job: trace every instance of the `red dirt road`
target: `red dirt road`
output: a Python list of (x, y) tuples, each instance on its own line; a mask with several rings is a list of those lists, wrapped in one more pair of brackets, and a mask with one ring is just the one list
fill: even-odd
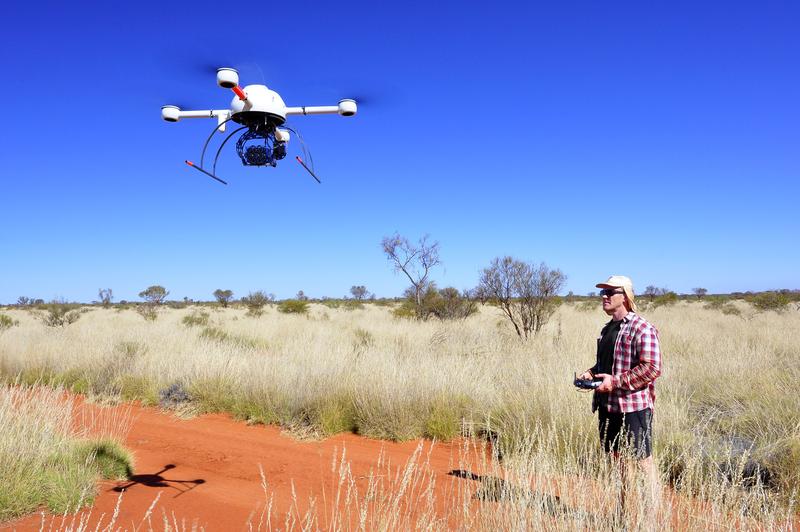
[[(209, 530), (240, 530), (245, 528), (250, 517), (256, 525), (267, 500), (258, 466), (262, 467), (272, 499), (271, 522), (282, 529), (286, 515), (293, 507), (293, 485), (297, 502), (295, 513), (301, 520), (311, 496), (316, 499), (320, 526), (326, 527), (326, 515), (336, 494), (339, 475), (332, 470), (332, 462), (340, 458), (343, 450), (357, 484), (365, 486), (370, 472), (387, 473), (385, 464), (379, 471), (378, 460), (382, 452), (385, 462), (402, 468), (417, 449), (419, 442), (394, 443), (369, 439), (350, 434), (341, 434), (323, 441), (302, 442), (282, 434), (279, 428), (272, 426), (249, 426), (226, 415), (203, 415), (186, 421), (153, 408), (125, 405), (131, 409), (132, 423), (125, 444), (135, 455), (134, 474), (129, 482), (103, 483), (93, 508), (66, 518), (38, 514), (13, 522), (0, 525), (2, 530), (39, 530), (45, 520), (45, 528), (58, 527), (89, 517), (90, 529), (108, 524), (117, 504), (120, 489), (125, 489), (114, 529), (147, 529), (146, 514), (153, 501), (160, 495), (151, 517), (153, 527), (162, 528), (164, 516), (190, 529), (195, 524)], [(454, 482), (474, 484), (470, 481), (448, 476), (448, 472), (459, 467), (460, 443), (424, 443), (422, 453), (438, 486), (452, 486)], [(111, 409), (84, 404), (87, 409), (108, 413)]]

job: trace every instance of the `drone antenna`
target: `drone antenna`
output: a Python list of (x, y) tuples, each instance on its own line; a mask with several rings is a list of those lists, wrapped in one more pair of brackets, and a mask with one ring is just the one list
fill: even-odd
[(227, 185), (228, 183), (202, 168), (196, 165), (192, 162), (188, 160), (185, 160), (185, 163), (191, 167), (194, 168), (203, 173), (223, 184)]
[(241, 88), (237, 85), (231, 88), (231, 90), (238, 96), (241, 101), (245, 101), (247, 100), (247, 96), (246, 95)]
[(315, 174), (303, 161), (299, 156), (296, 156), (296, 159), (311, 176), (319, 183), (321, 183), (321, 181)]

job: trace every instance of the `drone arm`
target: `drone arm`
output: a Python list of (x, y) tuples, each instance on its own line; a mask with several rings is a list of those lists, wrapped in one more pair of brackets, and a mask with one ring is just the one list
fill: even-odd
[(192, 111), (178, 111), (178, 118), (212, 118), (216, 117), (223, 120), (230, 116), (230, 111), (226, 110), (196, 110)]
[(286, 115), (307, 115), (330, 114), (339, 114), (339, 106), (302, 106), (300, 107), (286, 107)]
[(216, 117), (218, 122), (218, 130), (222, 133), (225, 129), (225, 124), (230, 117), (231, 113), (229, 110), (198, 110), (184, 111), (175, 106), (169, 105), (162, 107), (162, 119), (168, 122), (176, 122), (183, 118), (212, 118)]
[(354, 116), (357, 112), (357, 105), (355, 101), (351, 99), (342, 99), (337, 106), (312, 106), (290, 107), (286, 107), (286, 115), (306, 115), (329, 114), (338, 114), (345, 117)]

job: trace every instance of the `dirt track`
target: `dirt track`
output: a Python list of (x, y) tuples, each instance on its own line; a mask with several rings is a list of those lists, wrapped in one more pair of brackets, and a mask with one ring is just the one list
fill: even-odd
[[(131, 409), (132, 423), (125, 445), (135, 454), (135, 470), (130, 482), (103, 483), (94, 507), (81, 515), (90, 514), (91, 529), (109, 523), (121, 491), (125, 490), (115, 528), (130, 529), (141, 528), (148, 508), (161, 493), (152, 515), (153, 525), (159, 528), (165, 514), (190, 528), (194, 523), (209, 530), (243, 530), (252, 514), (256, 523), (266, 501), (259, 466), (263, 468), (272, 500), (273, 523), (282, 528), (286, 514), (292, 507), (292, 483), (296, 492), (299, 514), (305, 511), (309, 496), (316, 497), (318, 507), (335, 494), (338, 475), (332, 471), (332, 461), (345, 449), (354, 476), (362, 479), (375, 470), (381, 450), (392, 465), (403, 466), (417, 448), (418, 442), (395, 443), (368, 439), (350, 434), (341, 434), (323, 441), (302, 442), (282, 434), (279, 428), (272, 426), (249, 426), (224, 415), (214, 414), (183, 420), (156, 409), (125, 405)], [(424, 451), (437, 479), (437, 486), (451, 484), (454, 478), (447, 473), (458, 467), (459, 443), (438, 443), (431, 448), (431, 442), (424, 442)], [(1, 525), (0, 529), (37, 530), (42, 526), (42, 513)], [(47, 527), (61, 523), (62, 517), (44, 516)], [(69, 516), (65, 522), (75, 522), (75, 516)], [(91, 404), (85, 408), (99, 409)]]

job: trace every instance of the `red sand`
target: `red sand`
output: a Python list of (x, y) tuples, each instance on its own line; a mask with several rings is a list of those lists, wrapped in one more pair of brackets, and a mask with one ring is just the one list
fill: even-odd
[[(250, 519), (256, 529), (268, 498), (272, 500), (270, 525), (284, 529), (287, 512), (301, 522), (312, 496), (316, 501), (317, 527), (327, 528), (337, 491), (339, 475), (332, 470), (332, 461), (340, 459), (343, 451), (359, 490), (359, 498), (363, 499), (370, 473), (390, 484), (397, 470), (405, 465), (419, 447), (420, 441), (395, 443), (342, 434), (323, 441), (302, 442), (285, 435), (275, 426), (249, 426), (226, 415), (204, 415), (186, 421), (156, 409), (129, 404), (109, 409), (77, 401), (76, 422), (87, 412), (95, 417), (95, 426), (102, 426), (102, 421), (125, 419), (124, 412), (130, 410), (132, 422), (125, 444), (135, 455), (134, 476), (127, 482), (102, 482), (94, 507), (66, 517), (55, 516), (42, 512), (0, 526), (1, 530), (29, 530), (73, 528), (83, 519), (88, 530), (103, 529), (110, 523), (119, 499), (120, 489), (125, 489), (113, 530), (134, 530), (163, 529), (165, 516), (175, 528), (203, 527), (207, 530), (244, 530)], [(469, 466), (463, 466), (464, 442), (438, 443), (422, 442), (422, 455), (418, 462), (426, 465), (416, 470), (435, 479), (436, 502), (432, 511), (451, 528), (459, 528), (457, 500), (468, 500), (480, 487), (477, 477), (488, 460), (485, 452), (470, 448)], [(399, 502), (400, 513), (407, 516), (426, 512), (424, 494), (418, 490), (430, 485), (426, 477)], [(560, 495), (570, 503), (585, 506), (593, 491), (604, 487), (576, 485), (574, 494), (557, 494), (557, 487), (537, 486), (553, 495)], [(673, 528), (680, 529), (693, 518), (689, 515), (672, 514)], [(670, 490), (665, 490), (674, 507), (680, 497)], [(460, 478), (448, 474), (455, 469), (467, 469)], [(265, 496), (259, 465), (263, 470), (268, 486)], [(358, 524), (351, 519), (344, 519), (344, 528)], [(145, 515), (158, 497), (148, 522)], [(697, 503), (690, 502), (688, 507), (698, 509)], [(497, 468), (490, 466), (491, 474), (497, 474)], [(396, 522), (395, 528), (407, 528)]]
[[(147, 510), (160, 492), (160, 497), (153, 513), (153, 525), (159, 528), (165, 514), (191, 527), (193, 523), (211, 530), (242, 530), (252, 515), (256, 525), (266, 500), (259, 465), (263, 468), (269, 491), (273, 496), (272, 523), (282, 528), (286, 514), (292, 507), (292, 483), (296, 492), (300, 517), (307, 507), (310, 495), (317, 499), (320, 526), (325, 526), (326, 503), (336, 495), (338, 476), (332, 470), (332, 461), (344, 451), (354, 476), (365, 486), (367, 474), (376, 470), (381, 451), (392, 466), (404, 466), (417, 448), (419, 441), (396, 443), (369, 439), (351, 434), (341, 434), (322, 441), (302, 442), (285, 435), (275, 426), (249, 426), (222, 414), (204, 415), (186, 421), (153, 408), (127, 405), (118, 408), (130, 408), (134, 419), (124, 445), (135, 455), (135, 469), (131, 482), (102, 482), (93, 509), (81, 512), (85, 516), (90, 513), (91, 530), (100, 521), (102, 526), (108, 523), (117, 503), (120, 487), (125, 489), (115, 528), (132, 529), (141, 526)], [(439, 443), (423, 442), (423, 459), (430, 464), (438, 487), (458, 482), (478, 486), (475, 482), (446, 475), (458, 466), (462, 443)], [(37, 530), (42, 526), (42, 512), (20, 520), (0, 525), (0, 529)], [(62, 517), (45, 516), (46, 528), (62, 523)], [(112, 409), (84, 405), (95, 412)], [(77, 522), (71, 515), (65, 522)]]

